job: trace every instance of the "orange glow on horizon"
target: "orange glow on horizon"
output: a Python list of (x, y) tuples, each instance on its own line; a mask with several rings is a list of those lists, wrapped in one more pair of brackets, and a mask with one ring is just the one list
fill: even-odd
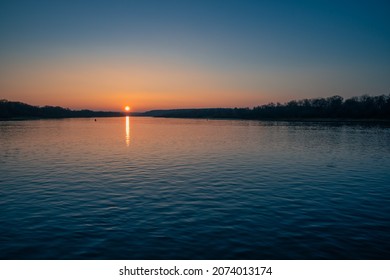
[[(60, 56), (46, 58), (42, 60), (17, 64), (10, 67), (0, 66), (0, 91), (6, 93), (0, 97), (10, 100), (22, 102), (38, 106), (59, 106), (76, 110), (86, 109), (104, 111), (140, 112), (157, 109), (203, 108), (218, 107), (248, 107), (262, 105), (265, 100), (276, 101), (272, 96), (276, 90), (268, 91), (258, 89), (257, 84), (242, 82), (235, 84), (236, 80), (240, 81), (240, 76), (251, 77), (250, 73), (242, 74), (234, 70), (225, 72), (213, 71), (201, 64), (195, 63), (193, 67), (187, 67), (179, 63), (170, 63), (163, 58), (157, 58), (150, 61), (136, 60), (133, 65), (126, 61), (119, 63), (115, 57), (101, 55), (93, 55), (84, 57), (74, 61), (70, 58)], [(268, 80), (273, 80), (266, 75), (259, 75)]]
[[(18, 97), (14, 97), (4, 96), (4, 98), (13, 101), (19, 101), (36, 106), (59, 106), (76, 110), (81, 110), (85, 109), (99, 111), (121, 111), (125, 113), (136, 112), (143, 112), (151, 110), (166, 109), (202, 108), (249, 107), (261, 105), (270, 102), (275, 102), (275, 98), (269, 97), (273, 94), (262, 93), (259, 97), (259, 95), (250, 91), (239, 91), (234, 89), (230, 90), (220, 91), (216, 89), (192, 89), (184, 91), (153, 91), (119, 90), (79, 91), (70, 89), (67, 95), (49, 95), (49, 92), (43, 90), (39, 93), (36, 89), (32, 89), (24, 92), (15, 92)], [(284, 102), (284, 99), (276, 99), (277, 102)], [(58, 91), (62, 93), (62, 87)], [(129, 110), (125, 109), (129, 106)]]

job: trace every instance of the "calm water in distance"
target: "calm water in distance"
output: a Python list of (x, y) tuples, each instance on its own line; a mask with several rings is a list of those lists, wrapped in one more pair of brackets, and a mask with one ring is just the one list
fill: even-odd
[(117, 118), (81, 119), (18, 121), (0, 122), (0, 259), (390, 259), (390, 127), (385, 125), (245, 121), (233, 120), (197, 120), (123, 117)]

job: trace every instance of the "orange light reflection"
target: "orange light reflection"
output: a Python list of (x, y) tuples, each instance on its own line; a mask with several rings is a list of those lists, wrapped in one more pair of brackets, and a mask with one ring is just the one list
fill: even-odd
[(125, 117), (126, 123), (126, 146), (129, 147), (130, 143), (130, 117), (128, 116)]

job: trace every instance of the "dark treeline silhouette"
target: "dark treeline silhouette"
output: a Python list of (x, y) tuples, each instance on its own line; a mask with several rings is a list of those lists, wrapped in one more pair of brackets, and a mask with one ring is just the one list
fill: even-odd
[(61, 118), (84, 117), (106, 117), (121, 116), (124, 114), (117, 112), (105, 112), (101, 111), (81, 110), (71, 110), (67, 108), (48, 106), (41, 107), (29, 105), (24, 103), (19, 102), (15, 102), (4, 100), (0, 100), (0, 119), (5, 119), (46, 118)]
[(270, 103), (266, 105), (258, 106), (252, 109), (246, 108), (221, 108), (199, 109), (183, 109), (161, 110), (155, 110), (146, 112), (139, 115), (159, 117), (198, 118), (228, 118), (251, 119), (344, 119), (390, 119), (390, 95), (371, 96), (367, 95), (357, 97), (353, 97), (345, 100), (340, 96), (334, 96), (326, 98), (305, 99), (299, 100), (293, 100), (283, 104), (277, 103)]
[[(142, 113), (133, 113), (130, 115), (139, 116), (168, 117), (177, 118), (221, 118), (244, 119), (333, 119), (390, 119), (390, 95), (371, 96), (367, 95), (357, 97), (353, 97), (345, 100), (340, 96), (334, 96), (326, 98), (322, 98), (294, 100), (282, 104), (278, 103), (272, 103), (252, 108), (223, 108), (189, 109), (155, 110)], [(91, 117), (106, 117), (123, 116), (124, 114), (120, 112), (108, 112), (85, 110), (71, 110), (67, 108), (48, 106), (41, 107), (33, 106), (19, 102), (13, 102), (5, 100), (0, 100), (0, 119), (47, 118)]]

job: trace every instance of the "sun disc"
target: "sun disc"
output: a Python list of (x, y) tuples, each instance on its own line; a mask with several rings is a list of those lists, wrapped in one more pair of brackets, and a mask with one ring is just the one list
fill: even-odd
[(125, 106), (125, 111), (130, 111), (130, 107), (129, 106)]

